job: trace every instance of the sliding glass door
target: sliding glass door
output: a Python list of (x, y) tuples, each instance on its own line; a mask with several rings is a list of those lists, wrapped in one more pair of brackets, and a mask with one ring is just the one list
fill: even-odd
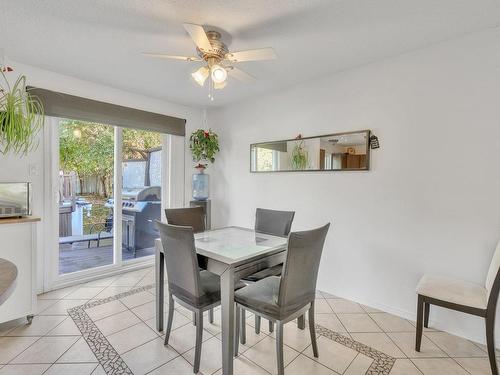
[(158, 236), (155, 225), (155, 220), (160, 220), (162, 208), (162, 175), (166, 166), (162, 162), (166, 148), (166, 138), (159, 133), (145, 130), (122, 128), (104, 124), (66, 119), (61, 119), (58, 123), (58, 180), (58, 275), (65, 278), (92, 273), (107, 272), (111, 269), (150, 258), (154, 253), (154, 241)]
[(161, 219), (162, 199), (162, 145), (160, 133), (134, 129), (123, 129), (122, 142), (122, 185), (121, 189), (122, 203), (122, 261), (129, 261), (154, 254), (154, 240), (159, 236), (154, 222)]
[(113, 228), (114, 222), (113, 208), (109, 203), (113, 196), (114, 152), (114, 127), (109, 125), (70, 120), (61, 120), (59, 126), (59, 274), (65, 274), (113, 264), (114, 260), (113, 243)]

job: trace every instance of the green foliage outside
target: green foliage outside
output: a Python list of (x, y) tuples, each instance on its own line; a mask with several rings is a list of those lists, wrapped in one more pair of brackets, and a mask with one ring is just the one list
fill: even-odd
[[(114, 163), (114, 127), (109, 125), (75, 120), (62, 120), (59, 128), (60, 154), (60, 169), (66, 174), (75, 171), (80, 179), (80, 187), (85, 179), (89, 177), (96, 177), (101, 184), (102, 196), (94, 194), (78, 194), (93, 204), (90, 217), (84, 215), (84, 233), (87, 234), (92, 228), (94, 233), (103, 230), (103, 225), (110, 212), (109, 208), (104, 207), (105, 200), (113, 195), (112, 186)], [(161, 135), (157, 133), (133, 129), (123, 129), (123, 160), (141, 160), (147, 158), (148, 150), (161, 147)]]
[(273, 169), (273, 150), (264, 148), (257, 147), (259, 148), (256, 148), (257, 156), (256, 161), (257, 159), (257, 171), (272, 171)]
[[(97, 233), (105, 230), (104, 229), (106, 220), (110, 214), (110, 209), (104, 206), (106, 199), (100, 196), (93, 194), (95, 195), (83, 195), (82, 197), (87, 201), (92, 204), (91, 216), (87, 216), (86, 212), (84, 210), (83, 225), (83, 234)], [(111, 244), (113, 240), (104, 240), (101, 245)]]
[[(77, 174), (81, 181), (86, 177), (94, 176), (98, 178), (102, 185), (104, 196), (109, 197), (112, 192), (111, 186), (113, 173), (114, 145), (114, 127), (109, 125), (75, 120), (63, 120), (60, 124), (60, 167), (66, 174), (74, 170)], [(123, 160), (139, 159), (139, 160), (147, 158), (147, 150), (154, 148), (161, 147), (161, 137), (159, 133), (133, 129), (123, 129)]]
[(69, 120), (65, 120), (60, 123), (60, 167), (66, 174), (74, 170), (80, 179), (81, 184), (85, 177), (96, 176), (101, 183), (104, 196), (108, 196), (110, 189), (113, 170), (114, 138), (113, 127), (106, 125)]

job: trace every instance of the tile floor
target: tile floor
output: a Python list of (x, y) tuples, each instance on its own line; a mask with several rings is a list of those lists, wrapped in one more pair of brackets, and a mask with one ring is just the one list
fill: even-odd
[[(21, 321), (0, 325), (0, 374), (33, 375), (45, 374), (102, 375), (106, 373), (66, 310), (80, 305), (126, 292), (132, 289), (149, 285), (154, 282), (154, 271), (150, 268), (39, 295), (38, 312), (30, 326)], [(324, 328), (366, 345), (396, 359), (389, 375), (441, 375), (454, 374), (475, 375), (490, 374), (486, 352), (483, 346), (436, 330), (426, 329), (420, 354), (414, 351), (414, 323), (374, 309), (318, 291), (316, 322)], [(155, 330), (154, 289), (148, 289), (87, 309), (86, 313), (125, 363), (133, 374), (175, 375), (192, 374), (195, 332), (190, 320), (191, 313), (177, 306), (169, 348), (163, 346), (163, 336)], [(285, 344), (284, 355), (287, 375), (304, 374), (333, 375), (337, 374), (354, 375), (366, 374), (373, 360), (360, 352), (324, 336), (319, 336), (320, 358), (313, 359), (308, 331), (300, 331), (293, 322), (285, 327)], [(276, 373), (274, 335), (267, 331), (267, 324), (263, 324), (263, 332), (257, 336), (253, 330), (253, 317), (248, 316), (247, 344), (240, 347), (240, 355), (235, 361), (235, 375), (267, 375)], [(204, 340), (200, 370), (203, 375), (221, 375), (220, 315), (216, 311), (214, 324), (205, 323)]]

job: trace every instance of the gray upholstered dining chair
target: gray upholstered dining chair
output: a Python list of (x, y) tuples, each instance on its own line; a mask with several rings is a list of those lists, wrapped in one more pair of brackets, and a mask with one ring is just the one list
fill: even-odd
[[(295, 213), (294, 211), (282, 211), (259, 208), (257, 208), (255, 218), (255, 232), (283, 237), (287, 237), (290, 232)], [(282, 271), (282, 264), (259, 271), (242, 279), (246, 283), (253, 283), (270, 276), (280, 276)], [(241, 312), (241, 343), (245, 345), (246, 339), (246, 313), (244, 309)], [(261, 316), (255, 316), (255, 333), (260, 334)], [(301, 316), (299, 324), (303, 329), (304, 323), (303, 318)], [(270, 320), (269, 325), (269, 331), (273, 332), (273, 324)]]
[(481, 285), (465, 281), (439, 276), (424, 275), (421, 279), (417, 287), (418, 302), (417, 303), (417, 321), (415, 350), (420, 352), (423, 327), (428, 327), (430, 311), (430, 305), (434, 305), (482, 317), (485, 319), (487, 349), (492, 375), (498, 375), (497, 365), (495, 355), (495, 345), (494, 336), (496, 307), (500, 289), (500, 240), (495, 250), (487, 275), (485, 285)]
[[(275, 276), (268, 277), (235, 292), (235, 300), (238, 308), (243, 308), (276, 323), (276, 347), (277, 353), (278, 375), (284, 375), (283, 342), (283, 332), (284, 324), (302, 315), (308, 310), (310, 333), (314, 357), (319, 357), (316, 339), (314, 315), (315, 291), (319, 266), (325, 240), (330, 224), (313, 230), (291, 233), (289, 237), (287, 253), (281, 277)], [(236, 341), (235, 354), (238, 355), (238, 341)]]
[(205, 215), (203, 207), (190, 207), (188, 208), (181, 208), (165, 209), (165, 213), (166, 217), (168, 223), (173, 225), (188, 226), (192, 226), (194, 233), (202, 232), (206, 230), (205, 223)]
[[(183, 226), (189, 226), (193, 228), (194, 233), (198, 233), (206, 231), (205, 221), (206, 223), (205, 213), (203, 207), (191, 207), (189, 208), (179, 208), (165, 209), (165, 215), (168, 223), (172, 225)], [(206, 258), (202, 256), (198, 256), (198, 263), (201, 269), (206, 269)]]
[[(194, 313), (196, 321), (196, 336), (195, 353), (193, 369), (195, 374), (199, 371), (203, 330), (203, 312), (220, 305), (220, 277), (208, 271), (199, 269), (196, 254), (193, 227), (169, 225), (156, 221), (165, 255), (165, 260), (167, 268), (169, 297), (167, 326), (165, 336), (165, 345), (168, 345), (169, 337), (171, 332), (174, 310), (174, 299), (181, 305)], [(244, 283), (238, 282), (235, 286), (235, 290), (244, 287)]]
[[(193, 228), (194, 233), (204, 232), (206, 230), (205, 221), (206, 223), (205, 213), (203, 207), (191, 207), (187, 208), (179, 208), (165, 209), (165, 215), (168, 223), (172, 225), (183, 226), (188, 226)], [(197, 257), (198, 261), (198, 266), (202, 269), (206, 269), (207, 263), (206, 265), (207, 259), (199, 254)], [(213, 309), (210, 309), (208, 316), (209, 322), (213, 324), (214, 318)], [(196, 320), (193, 313), (193, 323), (196, 324)]]

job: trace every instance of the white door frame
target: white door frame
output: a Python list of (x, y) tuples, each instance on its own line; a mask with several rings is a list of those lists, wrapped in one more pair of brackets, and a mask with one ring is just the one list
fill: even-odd
[[(148, 256), (122, 262), (121, 247), (122, 225), (121, 194), (113, 194), (115, 199), (114, 210), (114, 264), (102, 266), (63, 275), (59, 275), (58, 269), (59, 261), (59, 211), (58, 207), (59, 201), (59, 118), (47, 117), (46, 126), (44, 133), (44, 169), (45, 173), (44, 186), (44, 207), (45, 213), (43, 227), (44, 238), (43, 251), (44, 255), (42, 268), (43, 276), (43, 292), (122, 273), (126, 271), (143, 268), (154, 264), (154, 256)], [(185, 138), (180, 136), (165, 135), (161, 136), (162, 150), (161, 158), (162, 162), (162, 218), (164, 219), (164, 208), (173, 207), (182, 207), (184, 203), (184, 146)], [(122, 177), (122, 128), (115, 127), (114, 137), (115, 141), (114, 154), (114, 187), (121, 191)]]

